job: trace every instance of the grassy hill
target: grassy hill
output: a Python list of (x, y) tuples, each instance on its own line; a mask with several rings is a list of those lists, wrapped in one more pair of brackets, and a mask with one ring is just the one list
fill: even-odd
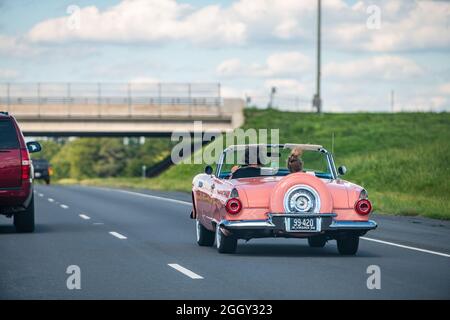
[[(409, 215), (421, 215), (450, 220), (450, 202), (447, 197), (450, 192), (450, 170), (449, 166), (450, 156), (450, 114), (414, 113), (383, 114), (371, 113), (343, 114), (325, 114), (321, 115), (302, 113), (283, 112), (272, 110), (247, 109), (244, 129), (255, 128), (279, 129), (281, 143), (286, 142), (322, 144), (331, 151), (331, 138), (334, 133), (334, 152), (336, 165), (347, 165), (348, 172), (345, 178), (365, 187), (374, 203), (375, 210), (379, 212)], [(171, 168), (157, 178), (144, 180), (136, 178), (92, 179), (81, 182), (85, 184), (98, 184), (114, 186), (189, 191), (192, 177), (203, 170), (203, 165), (193, 165), (181, 164)]]

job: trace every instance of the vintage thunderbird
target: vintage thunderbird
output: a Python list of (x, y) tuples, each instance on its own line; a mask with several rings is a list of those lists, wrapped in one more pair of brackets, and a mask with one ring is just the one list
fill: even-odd
[[(235, 253), (238, 239), (246, 239), (269, 237), (306, 238), (311, 247), (324, 247), (328, 240), (336, 240), (339, 254), (354, 255), (358, 251), (359, 237), (378, 226), (369, 218), (372, 208), (367, 191), (360, 186), (341, 179), (347, 169), (343, 166), (336, 168), (332, 154), (320, 145), (298, 144), (235, 145), (227, 147), (222, 153), (216, 167), (206, 166), (205, 172), (194, 177), (192, 187), (192, 195), (193, 209), (190, 217), (196, 220), (197, 243), (201, 246), (213, 246), (215, 241), (219, 253)], [(293, 173), (287, 169), (287, 160), (293, 149), (301, 151), (302, 170)], [(249, 157), (250, 150), (256, 150), (256, 160)]]

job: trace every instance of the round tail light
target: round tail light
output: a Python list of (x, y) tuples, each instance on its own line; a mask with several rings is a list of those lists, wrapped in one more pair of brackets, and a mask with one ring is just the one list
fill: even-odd
[(237, 214), (241, 211), (242, 207), (242, 204), (240, 200), (236, 198), (232, 198), (228, 200), (225, 207), (227, 212), (230, 214)]
[(367, 215), (371, 212), (372, 208), (371, 202), (369, 200), (365, 199), (361, 199), (356, 202), (355, 207), (356, 212), (361, 215)]

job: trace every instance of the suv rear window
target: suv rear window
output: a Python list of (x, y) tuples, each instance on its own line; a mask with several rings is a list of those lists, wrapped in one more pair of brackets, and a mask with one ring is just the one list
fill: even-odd
[(3, 149), (15, 149), (19, 148), (19, 143), (15, 127), (13, 125), (12, 121), (8, 120), (0, 120), (0, 150)]

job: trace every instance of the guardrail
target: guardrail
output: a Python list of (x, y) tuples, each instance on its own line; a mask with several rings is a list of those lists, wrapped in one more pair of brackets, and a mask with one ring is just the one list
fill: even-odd
[(0, 104), (8, 106), (13, 104), (24, 105), (73, 104), (100, 105), (205, 105), (221, 106), (223, 102), (221, 95), (221, 87), (220, 83), (127, 83), (0, 83)]

